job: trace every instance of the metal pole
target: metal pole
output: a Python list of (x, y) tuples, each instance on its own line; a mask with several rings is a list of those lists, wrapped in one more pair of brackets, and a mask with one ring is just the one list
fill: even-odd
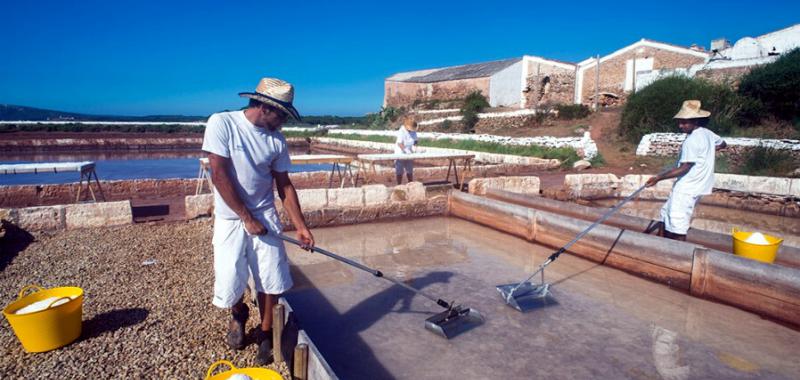
[(594, 110), (597, 111), (599, 106), (599, 91), (600, 69), (600, 57), (598, 53), (596, 56), (596, 68), (595, 89), (594, 106)]

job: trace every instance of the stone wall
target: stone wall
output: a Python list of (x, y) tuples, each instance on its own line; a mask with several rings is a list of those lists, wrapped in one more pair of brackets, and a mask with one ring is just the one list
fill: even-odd
[(528, 62), (528, 75), (526, 78), (526, 86), (523, 90), (526, 108), (532, 108), (547, 104), (573, 104), (575, 86), (575, 73), (574, 69), (568, 69), (564, 68), (537, 62)]
[[(756, 147), (762, 146), (789, 152), (796, 160), (800, 160), (800, 140), (743, 138), (723, 137), (728, 147), (725, 151), (726, 156), (728, 156), (730, 164), (734, 165), (739, 164), (744, 154)], [(680, 133), (652, 133), (642, 137), (635, 153), (640, 156), (676, 156), (679, 154), (682, 142), (686, 139), (686, 134)]]
[(540, 181), (538, 177), (534, 176), (514, 176), (512, 177), (478, 178), (472, 179), (469, 183), (469, 193), (477, 195), (485, 195), (487, 189), (494, 189), (529, 195), (539, 195), (540, 191)]
[[(701, 198), (701, 203), (717, 206), (790, 217), (800, 217), (800, 178), (762, 177), (716, 173), (715, 178), (714, 193)], [(626, 197), (642, 186), (652, 176), (648, 175), (629, 175), (619, 178), (612, 174), (567, 174), (562, 189), (545, 192), (548, 196), (559, 199), (601, 199)], [(646, 189), (640, 193), (640, 199), (665, 200), (669, 196), (674, 180), (659, 181), (655, 187)]]
[(470, 92), (479, 91), (485, 96), (489, 97), (489, 89), (490, 77), (484, 77), (429, 83), (418, 83), (389, 81), (385, 81), (385, 86), (384, 106), (389, 107), (404, 107), (408, 108), (416, 101), (447, 100), (464, 99)]
[(77, 204), (19, 208), (12, 208), (0, 209), (0, 218), (9, 222), (24, 230), (31, 231), (46, 231), (85, 228), (131, 224), (133, 220), (131, 205), (129, 201), (122, 201), (118, 202), (112, 202)]
[[(593, 158), (597, 153), (597, 146), (587, 131), (582, 137), (567, 137), (559, 138), (546, 136), (532, 137), (513, 137), (483, 134), (444, 133), (430, 132), (418, 132), (418, 138), (422, 139), (445, 140), (468, 140), (490, 142), (509, 145), (534, 145), (553, 148), (570, 147), (576, 150), (579, 155), (587, 159)], [(318, 141), (329, 143), (336, 143), (344, 145), (352, 144), (366, 148), (393, 151), (394, 144), (352, 140), (338, 140), (331, 138), (317, 138)], [(501, 163), (519, 163), (521, 158), (517, 156), (502, 155), (479, 152), (469, 152), (476, 154), (476, 161), (480, 162)], [(327, 136), (334, 137), (338, 134), (353, 134), (365, 136), (380, 136), (395, 137), (395, 131), (349, 130), (331, 130)], [(418, 147), (420, 152), (432, 151), (457, 151), (440, 148)]]
[(713, 82), (727, 84), (732, 84), (736, 89), (740, 81), (743, 76), (751, 71), (751, 70), (757, 66), (745, 66), (741, 67), (736, 67), (713, 69), (700, 70), (695, 73), (695, 77), (708, 80)]
[[(423, 217), (444, 214), (447, 201), (446, 195), (428, 195), (424, 185), (418, 182), (410, 183), (389, 188), (383, 185), (371, 185), (355, 188), (333, 189), (310, 189), (298, 191), (299, 200), (308, 226), (312, 228), (318, 227), (360, 223), (399, 218)], [(186, 219), (212, 215), (214, 202), (211, 193), (202, 195), (186, 197)], [(276, 202), (282, 223), (288, 229), (292, 229), (290, 221), (280, 202)]]
[(126, 151), (149, 150), (199, 150), (202, 145), (203, 134), (197, 134), (193, 136), (161, 138), (137, 137), (143, 135), (138, 133), (127, 136), (95, 138), (90, 137), (82, 138), (24, 139), (0, 139), (0, 152), (13, 152), (11, 153), (54, 151)]
[[(639, 60), (653, 57), (653, 69), (663, 69), (686, 68), (705, 61), (705, 59), (697, 56), (670, 51), (650, 46), (643, 46), (628, 51), (613, 57), (600, 63), (600, 76), (599, 91), (614, 93), (624, 98), (624, 88), (627, 66), (627, 61), (635, 58)], [(583, 104), (588, 104), (595, 91), (596, 66), (592, 62), (590, 67), (583, 70), (581, 100)], [(644, 51), (637, 52), (640, 48)]]

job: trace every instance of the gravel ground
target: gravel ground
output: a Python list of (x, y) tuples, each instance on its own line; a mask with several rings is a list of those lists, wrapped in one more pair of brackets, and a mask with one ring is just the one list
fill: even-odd
[[(0, 296), (3, 308), (15, 299), (18, 291), (27, 284), (38, 284), (46, 288), (71, 285), (83, 287), (85, 293), (82, 336), (70, 345), (47, 353), (26, 354), (4, 317), (0, 335), (0, 379), (74, 379), (97, 378), (158, 379), (203, 379), (210, 364), (225, 358), (239, 367), (255, 367), (256, 344), (251, 342), (243, 351), (229, 350), (222, 339), (229, 315), (210, 304), (213, 286), (211, 235), (212, 227), (209, 218), (195, 221), (160, 224), (140, 224), (120, 227), (88, 229), (35, 235), (36, 240), (16, 256), (0, 274)], [(255, 329), (258, 312), (251, 304), (251, 317), (247, 328), (249, 332)], [(273, 364), (270, 368), (278, 370), (288, 379), (288, 368), (283, 364), (278, 368)], [(157, 262), (151, 265), (141, 265), (152, 258)]]

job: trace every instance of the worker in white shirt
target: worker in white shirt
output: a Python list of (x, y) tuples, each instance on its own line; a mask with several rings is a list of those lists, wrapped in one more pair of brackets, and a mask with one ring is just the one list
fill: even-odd
[[(396, 144), (394, 150), (394, 154), (409, 154), (414, 153), (415, 148), (414, 148), (417, 143), (417, 123), (411, 118), (406, 118), (400, 127), (397, 132)], [(395, 161), (396, 179), (399, 186), (402, 182), (402, 178), (404, 171), (409, 182), (413, 182), (413, 160), (410, 159), (404, 160), (399, 159)]]
[(695, 205), (703, 195), (711, 194), (714, 183), (715, 152), (727, 147), (724, 140), (714, 133), (706, 128), (711, 112), (701, 109), (701, 102), (697, 100), (688, 100), (683, 102), (682, 108), (673, 118), (677, 120), (679, 129), (687, 135), (682, 145), (678, 162), (675, 168), (651, 178), (646, 182), (646, 186), (650, 187), (665, 179), (677, 178), (669, 197), (661, 211), (662, 235), (671, 239), (685, 241), (690, 225)]

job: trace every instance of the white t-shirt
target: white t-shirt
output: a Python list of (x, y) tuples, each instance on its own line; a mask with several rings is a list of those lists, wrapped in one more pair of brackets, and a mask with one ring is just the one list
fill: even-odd
[(711, 194), (714, 183), (715, 153), (715, 147), (723, 142), (719, 136), (705, 128), (699, 127), (690, 133), (683, 142), (679, 159), (677, 164), (686, 163), (694, 163), (691, 169), (683, 176), (678, 178), (673, 187), (673, 191), (679, 192), (690, 195), (704, 195)]
[[(417, 141), (417, 133), (414, 131), (410, 131), (404, 127), (406, 126), (401, 125), (397, 132), (397, 136), (394, 151), (395, 154), (409, 153), (413, 153), (413, 147)], [(402, 143), (404, 147), (402, 150), (397, 144), (401, 143)]]
[[(208, 120), (205, 131), (202, 150), (211, 153), (231, 159), (230, 174), (234, 188), (250, 212), (257, 212), (274, 207), (273, 180), (272, 171), (285, 172), (289, 170), (291, 162), (285, 137), (280, 132), (258, 127), (251, 123), (245, 116), (243, 110), (213, 114)], [(215, 215), (224, 219), (239, 219), (238, 215), (227, 205), (215, 189), (214, 193), (215, 203)]]

